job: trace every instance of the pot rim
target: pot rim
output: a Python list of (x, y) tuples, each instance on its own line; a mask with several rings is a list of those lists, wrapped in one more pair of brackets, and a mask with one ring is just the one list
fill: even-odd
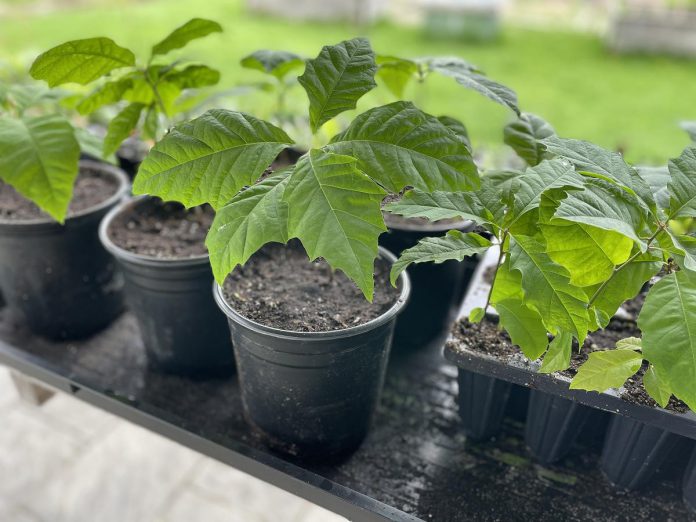
[[(238, 312), (225, 300), (222, 290), (222, 286), (214, 282), (213, 287), (214, 298), (218, 306), (229, 319), (257, 333), (270, 334), (278, 337), (302, 340), (325, 340), (350, 337), (373, 330), (391, 320), (402, 311), (409, 298), (411, 290), (411, 285), (409, 277), (406, 271), (402, 271), (399, 277), (402, 287), (400, 295), (391, 307), (381, 315), (363, 324), (337, 330), (313, 332), (304, 332), (282, 329), (268, 326), (245, 317)], [(393, 264), (396, 260), (396, 256), (380, 245), (379, 250), (379, 257), (384, 258)]]
[(383, 210), (384, 221), (388, 229), (392, 230), (408, 232), (438, 233), (450, 230), (463, 230), (473, 228), (474, 224), (471, 220), (462, 220), (451, 223), (439, 223), (438, 221), (422, 223), (413, 219), (415, 218), (408, 218), (387, 212)]
[(124, 200), (109, 211), (102, 220), (99, 227), (99, 238), (104, 248), (116, 258), (136, 265), (154, 267), (179, 267), (204, 265), (209, 263), (209, 256), (207, 253), (202, 255), (185, 258), (160, 258), (148, 255), (131, 252), (119, 246), (111, 240), (108, 233), (108, 229), (112, 222), (118, 215), (134, 206), (143, 203), (153, 197), (145, 195), (143, 196), (131, 197)]
[(117, 166), (98, 161), (86, 159), (81, 159), (79, 162), (79, 169), (86, 167), (110, 175), (115, 178), (118, 184), (116, 192), (106, 199), (92, 206), (67, 216), (62, 225), (51, 217), (43, 217), (30, 219), (10, 220), (4, 220), (0, 219), (0, 227), (6, 228), (19, 227), (27, 227), (25, 229), (51, 227), (56, 226), (61, 228), (82, 218), (91, 214), (97, 213), (111, 206), (127, 195), (130, 189), (130, 182), (124, 171)]

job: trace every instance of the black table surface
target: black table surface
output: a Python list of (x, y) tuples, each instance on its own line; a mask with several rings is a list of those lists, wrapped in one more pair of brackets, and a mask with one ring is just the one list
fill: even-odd
[[(84, 341), (54, 343), (30, 335), (5, 312), (0, 310), (0, 363), (160, 434), (354, 520), (495, 521), (647, 521), (688, 520), (690, 516), (682, 504), (679, 483), (680, 466), (671, 463), (662, 470), (648, 491), (636, 493), (617, 492), (605, 481), (597, 467), (598, 455), (592, 441), (602, 437), (590, 427), (572, 453), (559, 466), (543, 467), (532, 461), (524, 445), (522, 427), (524, 396), (513, 402), (502, 435), (492, 441), (478, 444), (468, 440), (458, 427), (456, 369), (444, 360), (440, 343), (416, 353), (402, 354), (394, 347), (382, 398), (370, 434), (358, 451), (341, 462), (302, 462), (271, 451), (255, 438), (243, 419), (240, 393), (236, 378), (196, 380), (149, 371), (135, 319), (126, 313), (104, 332)], [(672, 462), (683, 463), (685, 456), (676, 455)]]

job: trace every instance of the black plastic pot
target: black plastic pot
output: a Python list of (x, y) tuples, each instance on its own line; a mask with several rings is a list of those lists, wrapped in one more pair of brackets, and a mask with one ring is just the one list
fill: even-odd
[[(443, 342), (451, 325), (456, 318), (465, 290), (478, 263), (478, 259), (468, 258), (461, 262), (451, 261), (437, 264), (433, 263), (412, 264), (408, 269), (412, 287), (412, 292), (409, 302), (397, 320), (394, 336), (393, 349), (395, 353), (428, 347), (434, 342)], [(414, 246), (424, 237), (443, 236), (450, 229), (469, 230), (472, 226), (470, 222), (455, 224), (422, 223), (400, 218), (396, 218), (385, 213), (385, 218), (389, 231), (379, 237), (379, 244), (398, 256), (404, 250)]]
[(565, 457), (572, 447), (593, 409), (567, 399), (535, 390), (531, 390), (529, 400), (527, 419), (525, 427), (525, 438), (527, 445), (535, 459), (544, 464), (551, 464)]
[(122, 279), (116, 274), (113, 260), (99, 242), (98, 233), (99, 224), (104, 215), (126, 195), (129, 189), (128, 180), (121, 170), (106, 164), (82, 160), (79, 165), (117, 180), (118, 190), (111, 197), (95, 206), (68, 217), (62, 225), (48, 218), (25, 220), (0, 221), (0, 287), (5, 302), (27, 325), (33, 333), (54, 339), (74, 339), (86, 337), (107, 326), (123, 310)]
[[(387, 312), (367, 323), (342, 330), (322, 332), (296, 332), (269, 327), (246, 318), (235, 311), (225, 299), (218, 284), (214, 289), (216, 301), (228, 318), (236, 359), (245, 416), (250, 425), (271, 448), (305, 458), (325, 458), (347, 454), (358, 447), (366, 435), (382, 389), (396, 316), (407, 301), (410, 291), (409, 277), (401, 274), (401, 296)], [(380, 256), (394, 262), (395, 256), (380, 248)]]
[(203, 376), (230, 375), (234, 370), (234, 356), (224, 315), (218, 310), (210, 293), (213, 277), (207, 255), (186, 259), (162, 259), (130, 252), (116, 245), (109, 237), (108, 230), (111, 223), (118, 214), (128, 211), (134, 205), (145, 204), (148, 198), (137, 198), (123, 203), (111, 211), (102, 222), (99, 232), (100, 238), (106, 249), (114, 255), (125, 277), (125, 291), (127, 303), (137, 319), (146, 351), (149, 366), (157, 371), (195, 377)]
[(691, 511), (696, 513), (696, 450), (694, 450), (688, 463), (685, 472), (682, 484), (683, 492), (683, 499), (685, 504)]
[(679, 441), (678, 436), (659, 428), (628, 418), (616, 415), (611, 419), (601, 457), (600, 467), (610, 482), (620, 489), (631, 490), (639, 489), (647, 483)]
[(458, 372), (459, 398), (459, 410), (462, 426), (465, 433), (474, 440), (480, 441), (492, 438), (500, 431), (512, 385), (505, 381), (459, 368)]

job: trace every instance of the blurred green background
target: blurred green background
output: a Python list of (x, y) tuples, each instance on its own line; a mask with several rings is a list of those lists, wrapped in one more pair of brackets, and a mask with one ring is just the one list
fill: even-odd
[[(517, 90), (522, 110), (539, 114), (552, 123), (561, 136), (592, 140), (603, 146), (623, 151), (629, 160), (636, 163), (663, 164), (679, 152), (690, 140), (678, 126), (679, 120), (696, 120), (696, 61), (664, 56), (616, 56), (608, 51), (598, 34), (566, 30), (526, 29), (507, 22), (498, 41), (485, 44), (429, 40), (420, 28), (400, 26), (384, 21), (368, 27), (359, 27), (345, 23), (293, 22), (248, 13), (242, 0), (204, 0), (196, 2), (168, 0), (83, 0), (79, 2), (38, 2), (26, 0), (5, 0), (0, 3), (0, 57), (26, 68), (38, 53), (66, 40), (104, 35), (144, 55), (152, 44), (191, 17), (206, 17), (220, 22), (226, 31), (194, 43), (184, 51), (186, 59), (199, 59), (223, 72), (220, 89), (260, 80), (262, 75), (240, 68), (239, 58), (259, 48), (290, 50), (310, 57), (316, 54), (322, 45), (360, 34), (369, 37), (377, 53), (411, 57), (434, 55), (458, 55), (480, 66), (489, 76)], [(502, 126), (512, 117), (509, 112), (447, 79), (432, 77), (422, 92), (409, 91), (408, 95), (427, 112), (457, 116), (467, 124), (475, 147), (497, 150), (502, 146)], [(260, 114), (269, 111), (272, 98), (257, 95), (240, 97), (235, 103), (241, 109)], [(393, 101), (386, 88), (376, 89), (362, 105)], [(306, 111), (306, 99), (299, 88), (292, 99), (299, 113)]]

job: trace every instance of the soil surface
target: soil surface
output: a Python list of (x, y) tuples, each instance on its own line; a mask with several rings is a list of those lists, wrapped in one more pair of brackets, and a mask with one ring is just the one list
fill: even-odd
[(238, 267), (227, 279), (223, 287), (224, 296), (228, 303), (243, 316), (267, 326), (287, 330), (305, 332), (334, 331), (363, 324), (383, 314), (395, 303), (401, 292), (400, 288), (393, 288), (389, 282), (390, 263), (378, 258), (375, 265), (375, 293), (373, 303), (369, 303), (355, 284), (340, 271), (332, 272), (328, 264), (322, 260), (311, 262), (298, 242), (292, 241), (286, 246), (271, 243), (258, 252), (242, 267)]
[(214, 218), (214, 210), (207, 205), (186, 209), (182, 204), (171, 202), (163, 202), (155, 197), (142, 203), (134, 205), (128, 210), (119, 214), (111, 223), (108, 230), (109, 237), (117, 246), (134, 253), (164, 259), (184, 259), (206, 255), (205, 238)]
[[(80, 212), (95, 206), (113, 196), (119, 190), (119, 183), (109, 175), (86, 167), (81, 167), (73, 189), (73, 196), (69, 206), (67, 218)], [(20, 194), (10, 185), (0, 181), (0, 220), (10, 221), (17, 220), (25, 220), (52, 219), (49, 215), (41, 210), (33, 203)]]
[[(506, 362), (512, 357), (522, 357), (521, 351), (513, 345), (507, 333), (498, 329), (495, 323), (487, 320), (477, 324), (471, 324), (468, 320), (464, 319), (454, 325), (452, 331), (453, 337), (471, 351), (482, 353), (499, 358)], [(559, 373), (570, 378), (574, 377), (579, 367), (587, 360), (590, 353), (597, 350), (613, 349), (618, 340), (628, 337), (640, 337), (640, 332), (634, 321), (613, 318), (606, 329), (597, 331), (589, 335), (579, 351), (575, 344), (569, 368)], [(647, 367), (646, 363), (639, 373), (625, 382), (621, 397), (626, 401), (653, 407), (659, 407), (656, 403), (647, 393), (642, 383), (642, 376)], [(679, 399), (672, 397), (665, 409), (681, 413), (689, 411), (688, 406)], [(456, 343), (448, 342), (451, 348), (456, 349)]]

